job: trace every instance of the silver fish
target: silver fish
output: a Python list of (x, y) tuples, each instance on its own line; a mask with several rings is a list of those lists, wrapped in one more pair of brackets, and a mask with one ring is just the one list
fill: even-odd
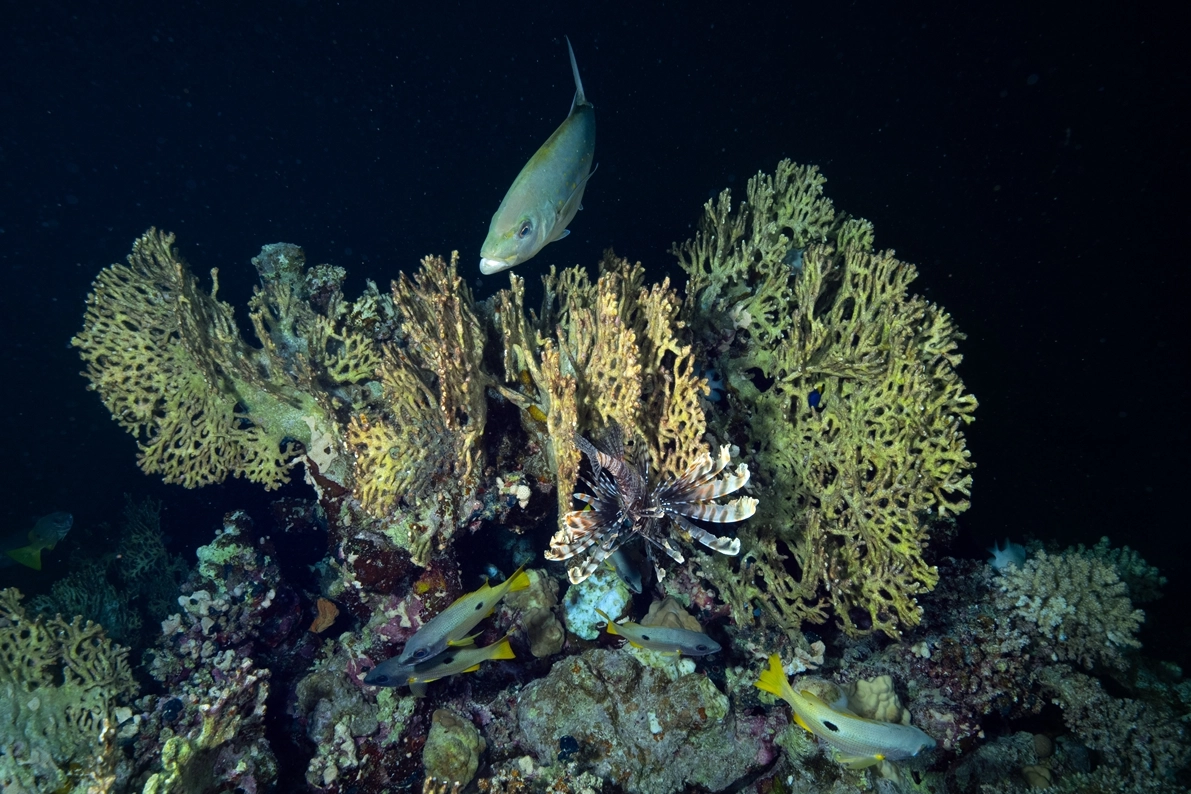
[(660, 626), (646, 626), (630, 621), (619, 623), (613, 620), (605, 613), (598, 609), (594, 610), (605, 620), (607, 632), (612, 635), (625, 637), (632, 645), (664, 653), (691, 656), (702, 656), (718, 652), (722, 647), (714, 640), (703, 633), (686, 629)]
[(595, 142), (594, 107), (586, 100), (571, 43), (566, 39), (576, 87), (571, 110), (567, 117), (525, 165), (512, 184), (491, 221), (489, 231), (481, 249), (480, 271), (486, 275), (492, 275), (526, 261), (540, 252), (543, 247), (569, 234), (568, 226), (581, 206), (585, 186), (592, 173)]

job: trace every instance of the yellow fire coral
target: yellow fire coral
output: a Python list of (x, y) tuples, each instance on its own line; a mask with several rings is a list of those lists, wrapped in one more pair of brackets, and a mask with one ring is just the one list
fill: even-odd
[[(326, 426), (326, 411), (284, 364), (292, 355), (292, 331), (280, 322), (288, 317), (273, 299), (276, 290), (258, 291), (251, 316), (266, 347), (260, 351), (245, 344), (234, 321), (232, 307), (218, 299), (218, 271), (212, 270), (213, 288), (205, 293), (174, 247), (174, 236), (152, 229), (136, 241), (126, 265), (114, 264), (100, 273), (87, 300), (84, 328), (73, 340), (87, 366), (85, 373), (116, 421), (137, 438), (140, 466), (148, 473), (161, 473), (166, 481), (192, 488), (221, 481), (230, 475), (242, 476), (272, 489), (287, 481), (295, 456), (311, 438), (311, 425)], [(287, 308), (294, 298), (286, 291)], [(280, 331), (274, 340), (269, 329)]]
[(114, 788), (123, 754), (117, 738), (121, 723), (132, 720), (132, 711), (126, 706), (136, 694), (137, 686), (127, 662), (127, 649), (112, 644), (99, 625), (76, 618), (69, 622), (60, 617), (31, 619), (21, 605), (21, 593), (14, 589), (0, 590), (0, 699), (5, 705), (0, 712), (0, 790), (9, 791), (100, 792)]
[(393, 285), (393, 305), (405, 344), (386, 345), (378, 375), (384, 396), (375, 409), (353, 415), (346, 429), (346, 441), (356, 454), (355, 493), (368, 513), (385, 520), (386, 534), (400, 546), (413, 550), (415, 560), (423, 565), (431, 549), (426, 544), (426, 528), (403, 524), (395, 513), (399, 503), (423, 507), (424, 520), (436, 523), (432, 533), (440, 546), (446, 544), (474, 498), (483, 470), (482, 438), (487, 416), (486, 389), (492, 378), (481, 368), (485, 338), (470, 291), (457, 274), (457, 252), (448, 263), (437, 257), (424, 258), (420, 272), (412, 280), (403, 273)]
[[(271, 489), (285, 482), (297, 461), (306, 463), (309, 480), (320, 488), (331, 482), (352, 496), (339, 520), (349, 523), (376, 521), (400, 547), (419, 546), (414, 558), (424, 561), (431, 535), (445, 543), (458, 521), (466, 518), (483, 469), (481, 439), (485, 423), (487, 377), (480, 365), (485, 337), (469, 293), (456, 273), (456, 260), (426, 259), (414, 280), (402, 275), (389, 298), (370, 283), (360, 299), (349, 304), (339, 291), (346, 271), (326, 265), (307, 268), (301, 248), (284, 244), (266, 246), (252, 262), (261, 278), (247, 313), (261, 347), (247, 344), (235, 323), (231, 306), (219, 300), (217, 270), (211, 293), (204, 292), (175, 248), (173, 235), (151, 230), (136, 242), (127, 264), (114, 264), (100, 273), (88, 298), (84, 328), (73, 341), (87, 365), (85, 374), (117, 421), (137, 438), (142, 469), (191, 488), (242, 475)], [(426, 492), (447, 481), (452, 487), (425, 506), (435, 524), (414, 530), (403, 524), (421, 517), (393, 515), (399, 504), (415, 508)]]
[[(754, 603), (782, 628), (793, 629), (803, 620), (823, 620), (826, 602), (849, 634), (880, 630), (894, 636), (921, 619), (915, 596), (934, 587), (939, 574), (922, 558), (932, 523), (966, 510), (971, 465), (961, 432), (977, 405), (956, 374), (958, 333), (946, 312), (908, 291), (917, 271), (888, 252), (872, 252), (872, 227), (865, 221), (839, 218), (823, 193), (818, 169), (781, 162), (774, 177), (761, 174), (749, 181), (746, 201), (733, 209), (728, 191), (707, 205), (699, 235), (674, 250), (690, 278), (684, 314), (702, 351), (726, 380), (731, 408), (750, 412), (748, 425), (730, 425), (731, 410), (712, 426), (726, 437), (747, 433), (752, 451), (751, 470), (768, 495), (746, 531), (743, 578), (729, 586), (739, 620), (750, 621)], [(723, 561), (707, 557), (704, 566), (720, 580), (732, 579)], [(850, 612), (857, 608), (868, 614), (860, 624)], [(767, 594), (774, 588), (786, 596), (775, 600)], [(787, 574), (789, 560), (798, 574)]]
[(546, 296), (541, 314), (527, 317), (523, 306), (524, 282), (511, 273), (511, 287), (496, 298), (495, 320), (503, 335), (505, 379), (519, 388), (502, 388), (502, 393), (525, 409), (522, 421), (528, 433), (547, 451), (558, 492), (560, 515), (570, 510), (579, 464), (576, 433), (596, 434), (614, 426), (622, 430), (627, 443), (642, 439), (651, 470), (680, 474), (708, 450), (703, 439), (705, 424), (699, 399), (707, 390), (706, 381), (697, 373), (691, 346), (679, 342), (679, 300), (668, 279), (647, 289), (644, 285), (644, 268), (608, 253), (600, 263), (600, 275), (594, 284), (582, 268), (570, 268), (559, 273), (553, 269), (543, 278)]

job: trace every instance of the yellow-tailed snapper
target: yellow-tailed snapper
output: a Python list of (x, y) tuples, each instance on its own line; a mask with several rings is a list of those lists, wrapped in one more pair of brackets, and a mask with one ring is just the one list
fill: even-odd
[(494, 587), (487, 582), (475, 591), (462, 596), (425, 624), (410, 639), (396, 660), (398, 664), (426, 661), (438, 655), (451, 646), (470, 645), (474, 640), (474, 635), (468, 636), (472, 629), (492, 613), (498, 602), (509, 592), (525, 589), (530, 586), (530, 579), (523, 566), (507, 579)]
[(850, 768), (859, 769), (885, 761), (895, 761), (917, 756), (921, 751), (935, 747), (936, 741), (919, 728), (904, 724), (872, 720), (858, 716), (848, 709), (845, 702), (830, 704), (806, 688), (796, 692), (786, 677), (779, 656), (770, 655), (769, 666), (755, 683), (756, 687), (784, 699), (791, 706), (795, 723), (825, 741), (839, 752), (838, 762)]

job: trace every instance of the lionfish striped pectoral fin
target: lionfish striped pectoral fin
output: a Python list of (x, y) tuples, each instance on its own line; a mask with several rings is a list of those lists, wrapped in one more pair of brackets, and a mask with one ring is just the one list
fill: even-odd
[(668, 494), (663, 496), (664, 500), (676, 503), (689, 502), (705, 502), (734, 492), (744, 487), (750, 479), (750, 474), (747, 464), (741, 463), (735, 471), (721, 478), (708, 480), (697, 484), (692, 484), (681, 480), (671, 486), (671, 490), (675, 492), (672, 496)]
[(739, 554), (740, 548), (740, 540), (736, 538), (719, 537), (677, 515), (673, 515), (672, 518), (692, 539), (696, 540), (705, 546), (715, 551), (728, 556), (735, 556)]
[(730, 448), (725, 445), (720, 448), (719, 455), (714, 458), (709, 453), (703, 453), (687, 469), (678, 479), (678, 483), (685, 483), (689, 485), (699, 485), (716, 477), (730, 462)]
[(750, 517), (755, 513), (758, 502), (756, 498), (744, 496), (733, 500), (725, 504), (710, 502), (686, 503), (672, 506), (675, 511), (681, 511), (682, 515), (690, 518), (718, 523), (726, 523), (744, 520)]
[(563, 525), (550, 539), (550, 548), (543, 554), (547, 559), (558, 561), (569, 559), (587, 550), (601, 539), (601, 529), (604, 524), (599, 512), (591, 510), (580, 510), (567, 513), (563, 519)]
[(684, 556), (665, 538), (660, 538), (659, 541), (668, 556), (676, 562), (676, 563), (681, 564), (685, 562)]
[(599, 567), (602, 561), (596, 562), (594, 557), (578, 565), (568, 568), (568, 579), (570, 583), (576, 585), (581, 583), (591, 576)]

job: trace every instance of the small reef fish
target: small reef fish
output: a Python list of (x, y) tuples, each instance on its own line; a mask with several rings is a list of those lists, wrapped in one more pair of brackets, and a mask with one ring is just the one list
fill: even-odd
[(679, 654), (689, 656), (703, 656), (718, 652), (722, 648), (717, 642), (703, 633), (685, 629), (660, 626), (643, 626), (633, 622), (617, 623), (599, 609), (595, 610), (605, 621), (607, 625), (606, 631), (612, 635), (625, 637), (632, 645), (664, 653)]
[(595, 142), (594, 107), (586, 100), (571, 43), (566, 39), (576, 88), (570, 114), (525, 165), (512, 184), (491, 221), (489, 231), (481, 249), (480, 271), (486, 275), (492, 275), (526, 261), (539, 253), (544, 246), (569, 234), (567, 227), (581, 206), (585, 186), (592, 173)]
[(462, 596), (425, 624), (410, 639), (396, 660), (400, 664), (430, 660), (443, 652), (450, 646), (471, 645), (475, 636), (466, 636), (473, 628), (492, 613), (496, 605), (507, 593), (524, 589), (530, 586), (530, 579), (522, 566), (504, 582), (494, 587), (487, 582), (475, 591)]
[(853, 713), (843, 704), (829, 704), (809, 690), (794, 691), (784, 672), (779, 655), (770, 655), (769, 668), (762, 673), (755, 687), (784, 699), (792, 708), (794, 720), (798, 725), (826, 742), (839, 751), (838, 762), (852, 769), (860, 769), (885, 761), (895, 761), (917, 756), (921, 751), (935, 747), (935, 740), (918, 728), (912, 726), (863, 718)]
[(55, 512), (40, 518), (28, 533), (17, 533), (2, 544), (6, 554), (0, 561), (0, 565), (10, 564), (14, 561), (36, 570), (41, 570), (41, 552), (45, 549), (51, 549), (67, 535), (73, 524), (73, 515), (67, 512)]
[(987, 561), (997, 572), (1002, 572), (1012, 566), (1020, 568), (1024, 566), (1027, 555), (1025, 548), (1019, 544), (1013, 543), (1006, 539), (1004, 548), (1000, 547), (999, 542), (994, 541), (994, 546), (987, 549), (993, 556)]
[(401, 663), (394, 657), (378, 665), (365, 676), (364, 683), (368, 685), (392, 687), (408, 685), (415, 696), (420, 697), (425, 694), (425, 685), (436, 680), (457, 674), (477, 671), (483, 661), (516, 658), (507, 636), (497, 642), (480, 648), (474, 646), (450, 649), (426, 661), (415, 664)]

